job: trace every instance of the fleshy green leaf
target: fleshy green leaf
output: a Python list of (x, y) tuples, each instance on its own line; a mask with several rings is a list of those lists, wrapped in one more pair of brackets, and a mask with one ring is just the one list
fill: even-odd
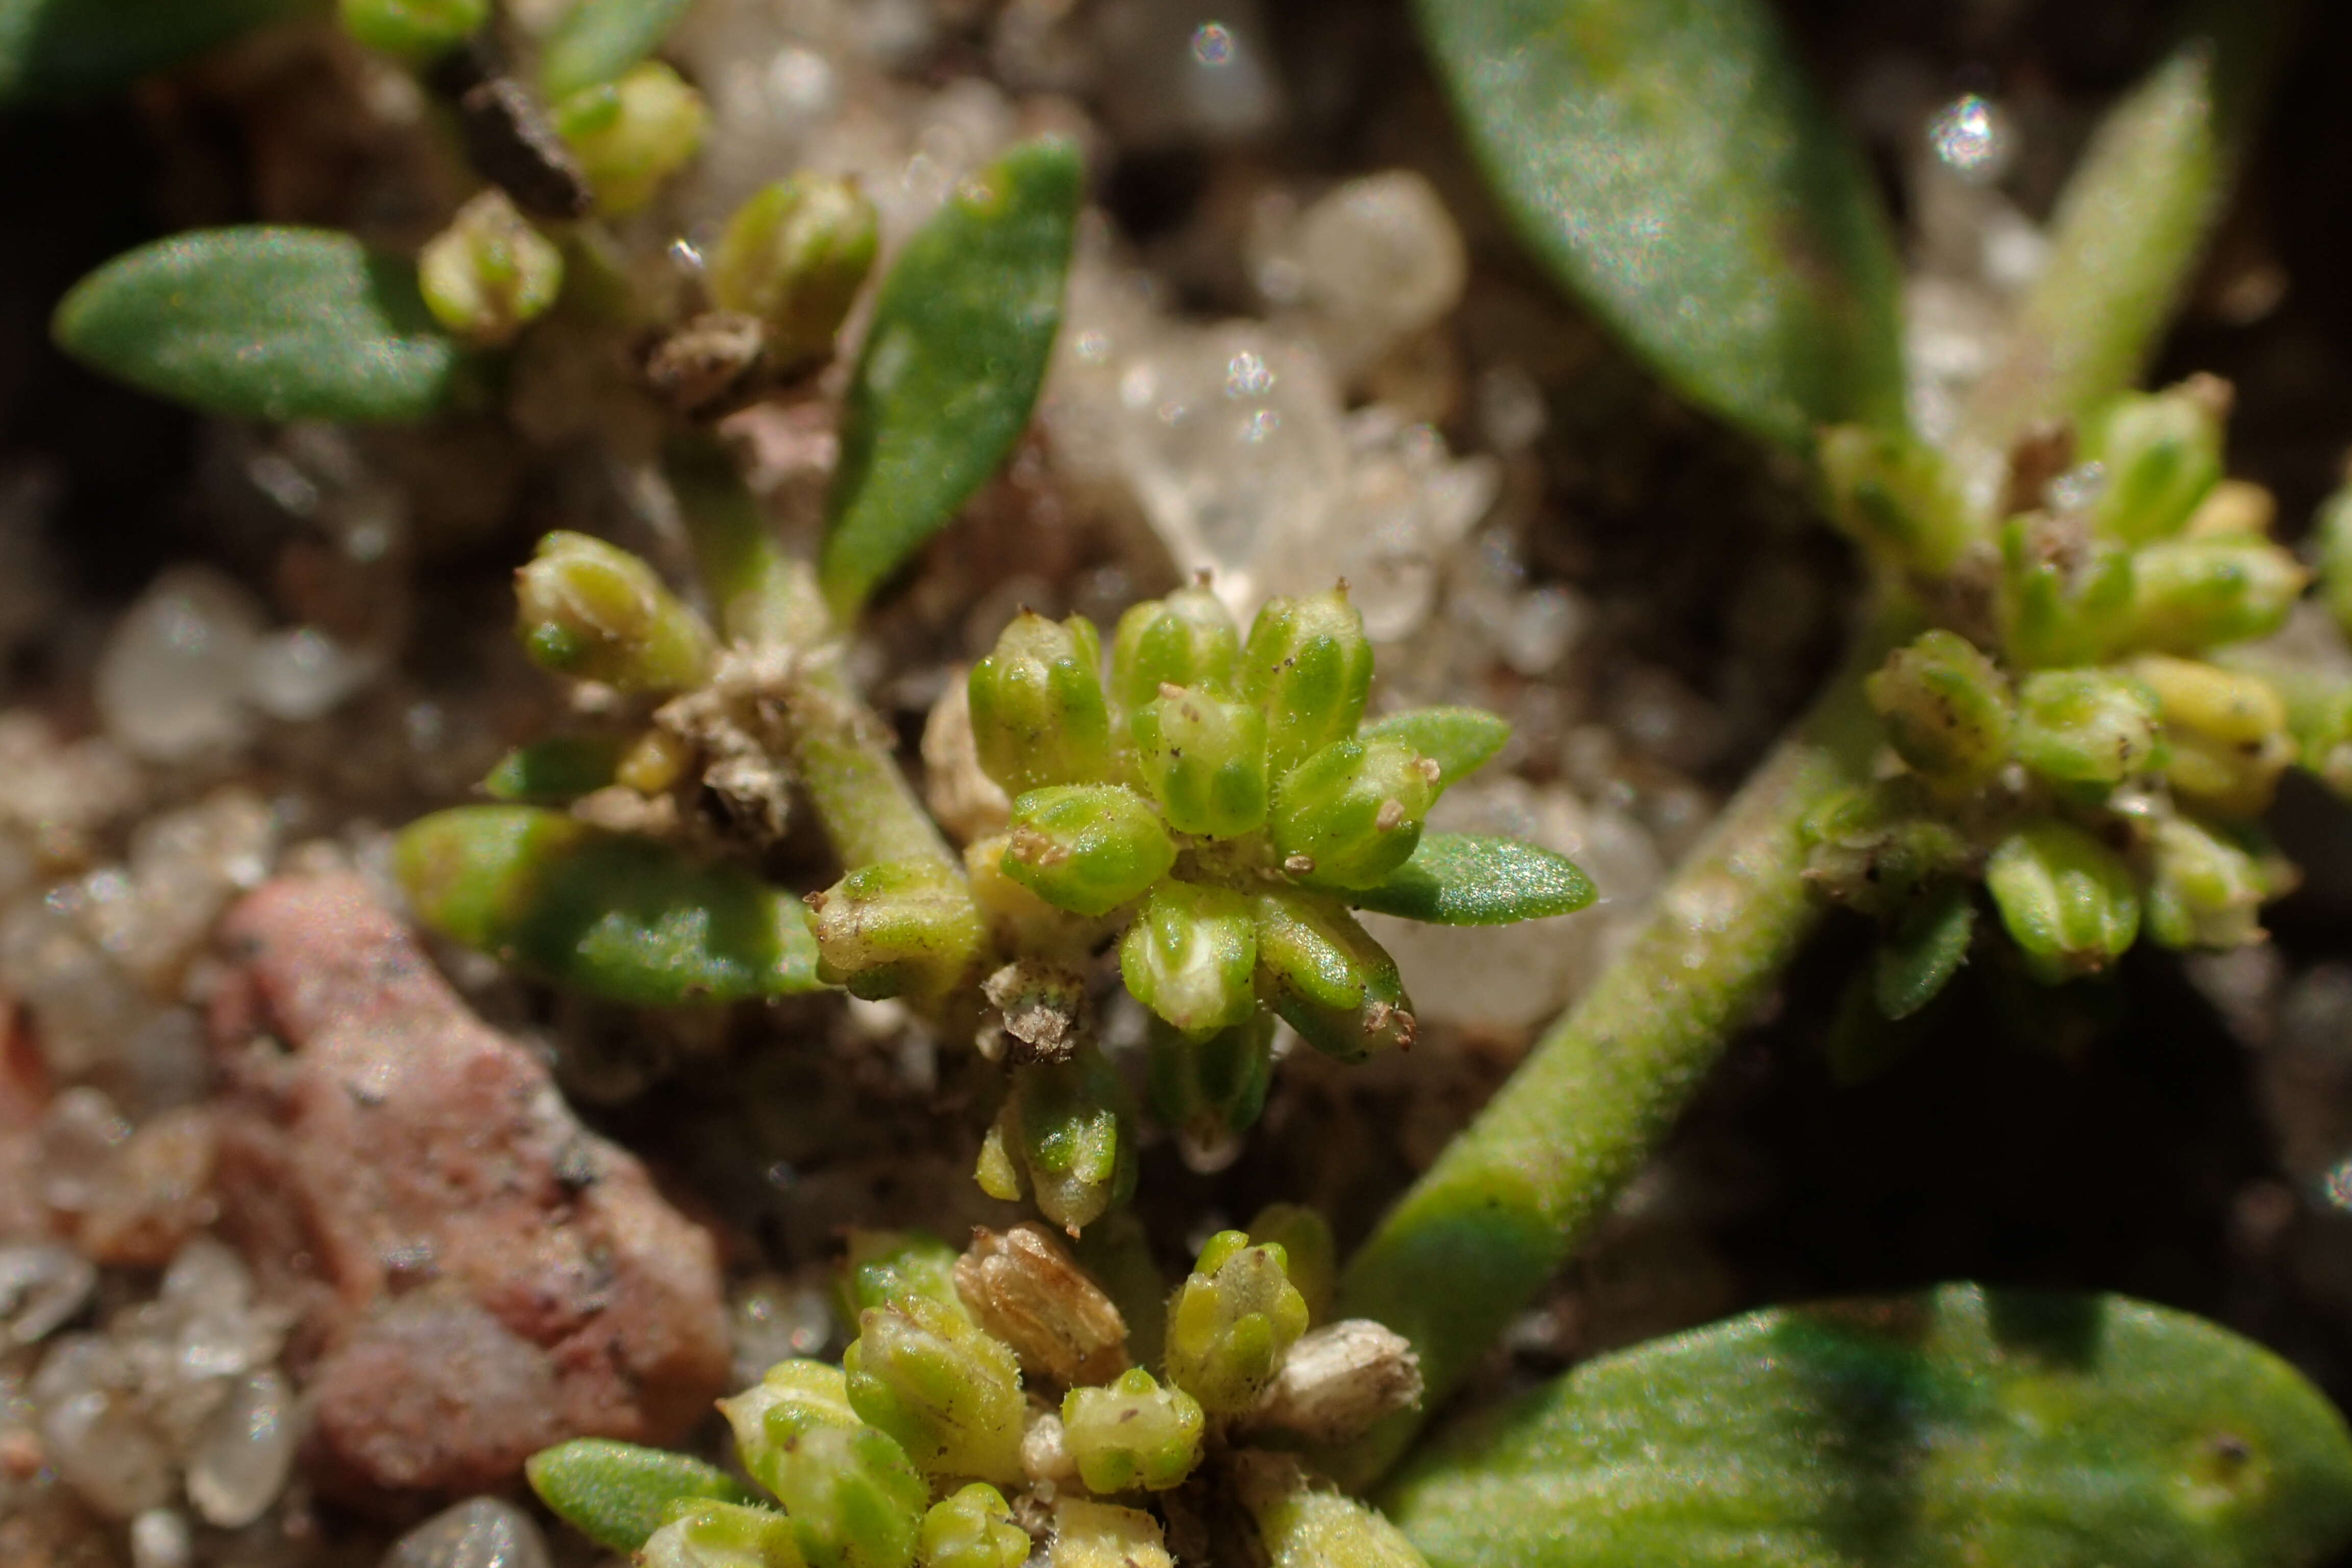
[(539, 1452), (527, 1462), (526, 1472), (532, 1489), (551, 1510), (600, 1544), (617, 1552), (636, 1552), (666, 1521), (675, 1503), (704, 1499), (750, 1505), (765, 1500), (727, 1473), (688, 1456), (608, 1439), (575, 1439)]
[(1791, 447), (1809, 447), (1817, 426), (1847, 421), (1900, 425), (1903, 401), (1894, 250), (1862, 158), (1815, 102), (1765, 0), (1417, 0), (1423, 31), (1492, 185), (1526, 241), (1560, 279), (1685, 395), (1745, 429)]
[(499, 956), (572, 989), (638, 1006), (736, 1002), (818, 990), (816, 946), (800, 900), (730, 863), (700, 863), (662, 841), (604, 832), (554, 812), (517, 805), (453, 808), (413, 822), (396, 840), (396, 869), (419, 920), (446, 937)]
[(1082, 186), (1080, 160), (1068, 142), (1049, 139), (1017, 148), (963, 186), (908, 245), (884, 283), (844, 409), (840, 459), (830, 498), (821, 574), (826, 595), (844, 618), (941, 527), (1002, 461), (1029, 420), (1058, 326)]
[(1389, 738), (1403, 741), (1420, 753), (1437, 761), (1442, 768), (1441, 787), (1449, 787), (1473, 773), (1498, 752), (1512, 733), (1508, 722), (1492, 712), (1472, 707), (1440, 706), (1398, 711), (1363, 727), (1360, 739)]
[(1976, 909), (1968, 887), (1954, 883), (1907, 913), (1879, 946), (1874, 961), (1874, 995), (1879, 1010), (1888, 1020), (1901, 1020), (1919, 1012), (1943, 989), (1964, 961), (1974, 931)]
[(457, 343), (435, 324), (419, 294), (412, 262), (369, 251), (349, 235), (321, 230), (257, 226), (192, 231), (118, 256), (76, 285), (58, 307), (52, 328), (59, 345), (79, 360), (155, 394), (209, 411), (265, 420), (394, 421), (419, 418), (446, 406), (466, 379), (468, 360)]
[(506, 755), (483, 780), (482, 792), (502, 802), (563, 804), (611, 784), (627, 743), (622, 738), (608, 736), (558, 736), (520, 747)]
[(2291, 1367), (2262, 1348), (2185, 1314), (2113, 1297), (2005, 1294), (1950, 1285), (1919, 1296), (1760, 1312), (1588, 1363), (1533, 1395), (1455, 1430), (1421, 1456), (1392, 1489), (1388, 1510), (1436, 1568), (1606, 1568), (1636, 1563), (1773, 1568), (2295, 1568), (2352, 1540), (2352, 1447), (2340, 1415)]
[(0, 0), (0, 106), (22, 100), (71, 100), (110, 92), (151, 71), (160, 69), (261, 25), (305, 8), (312, 0)]
[(1597, 895), (1591, 879), (1567, 858), (1514, 839), (1469, 834), (1426, 832), (1407, 863), (1377, 888), (1346, 892), (1347, 901), (1360, 908), (1425, 922), (1461, 926), (1502, 924), (1570, 912), (1589, 906)]
[(540, 68), (541, 88), (551, 101), (617, 78), (656, 48), (684, 11), (688, 0), (576, 0), (544, 44)]

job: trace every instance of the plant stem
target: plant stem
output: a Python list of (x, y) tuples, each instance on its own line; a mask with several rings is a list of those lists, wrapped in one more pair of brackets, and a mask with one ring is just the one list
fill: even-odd
[(893, 860), (931, 858), (961, 868), (898, 763), (895, 735), (857, 695), (842, 665), (843, 645), (829, 618), (811, 565), (787, 556), (727, 454), (711, 443), (675, 442), (665, 460), (707, 589), (719, 610), (722, 632), (736, 644), (778, 648), (789, 660), (772, 692), (786, 719), (788, 761), (845, 868)]
[[(1514, 1077), (1396, 1205), (1349, 1263), (1341, 1282), (1339, 1315), (1374, 1318), (1407, 1336), (1419, 1352), (1427, 1390), (1423, 1411), (1444, 1400), (1507, 1325), (1587, 1237), (1618, 1189), (1647, 1157), (1741, 1023), (1813, 926), (1818, 906), (1803, 880), (1803, 818), (1833, 792), (1864, 782), (1879, 734), (1860, 687), (1887, 643), (1874, 637), (1747, 784), (1661, 894), (1637, 938), (1538, 1044)], [(1403, 1412), (1323, 1459), (1344, 1485), (1368, 1486), (1398, 1457), (1419, 1426), (1420, 1412)]]

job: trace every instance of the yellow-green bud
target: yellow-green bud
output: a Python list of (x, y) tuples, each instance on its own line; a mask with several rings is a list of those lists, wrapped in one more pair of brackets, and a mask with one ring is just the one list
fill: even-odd
[(1154, 1114), (1176, 1137), (1187, 1163), (1198, 1171), (1223, 1169), (1240, 1152), (1239, 1139), (1261, 1115), (1271, 1083), (1273, 1016), (1255, 1010), (1244, 1022), (1201, 1038), (1189, 1038), (1156, 1017), (1150, 1024), (1149, 1051), (1150, 1095)]
[(483, 27), (488, 18), (491, 0), (338, 0), (338, 14), (345, 31), (363, 45), (409, 59), (422, 61), (455, 47)]
[(1286, 870), (1308, 884), (1351, 889), (1376, 887), (1410, 858), (1421, 837), (1424, 819), (1441, 789), (1441, 766), (1398, 740), (1338, 740), (1309, 756), (1277, 780), (1270, 821), (1272, 841)]
[(1172, 868), (1177, 847), (1152, 806), (1132, 790), (1111, 784), (1067, 784), (1030, 790), (1013, 802), (1012, 828), (1002, 864), (1004, 873), (1055, 906), (1085, 916), (1099, 916), (1142, 895)]
[(1359, 613), (1348, 601), (1344, 586), (1302, 598), (1274, 598), (1258, 613), (1241, 657), (1238, 681), (1242, 697), (1261, 706), (1266, 716), (1268, 774), (1276, 779), (1325, 745), (1355, 734), (1365, 709), (1373, 667), (1373, 652)]
[(975, 1481), (931, 1507), (923, 1519), (919, 1538), (918, 1561), (923, 1568), (1022, 1568), (1034, 1546), (1026, 1531), (1013, 1521), (1010, 1508), (996, 1488)]
[(533, 561), (517, 571), (518, 635), (533, 660), (558, 674), (602, 682), (631, 692), (690, 689), (705, 679), (714, 647), (712, 635), (699, 616), (667, 590), (651, 566), (631, 552), (582, 533), (557, 531), (542, 537)]
[(1910, 571), (1938, 576), (1948, 572), (1969, 539), (1969, 511), (1959, 478), (1949, 461), (1934, 447), (1908, 435), (1859, 426), (1842, 426), (1824, 431), (1820, 448), (1821, 469), (1829, 492), (1831, 516), (1843, 531), (1879, 556)]
[(877, 210), (854, 180), (802, 173), (761, 189), (731, 216), (711, 258), (709, 279), (713, 299), (721, 309), (757, 317), (765, 324), (772, 351), (785, 367), (825, 358), (876, 258), (879, 241)]
[(2188, 655), (2215, 645), (2265, 637), (2280, 628), (2307, 584), (2310, 575), (2288, 552), (2266, 541), (2227, 537), (2171, 539), (2141, 548), (2136, 557), (2132, 640), (2137, 647)]
[(2346, 636), (2352, 637), (2352, 487), (2336, 491), (2321, 506), (2314, 531), (2322, 601)]
[(1971, 858), (1970, 847), (1956, 829), (1939, 816), (1916, 815), (1916, 803), (1895, 788), (1883, 786), (1840, 791), (1808, 816), (1801, 827), (1810, 847), (1804, 878), (1829, 900), (1875, 914), (1901, 910), (1927, 884), (1968, 867)]
[(909, 1297), (920, 1297), (953, 1304), (959, 1300), (953, 1274), (959, 1254), (947, 1243), (926, 1232), (858, 1228), (848, 1230), (845, 1255), (835, 1269), (835, 1307), (845, 1321), (856, 1323), (865, 1311)]
[(521, 328), (553, 304), (562, 287), (562, 252), (527, 221), (503, 191), (491, 187), (475, 197), (458, 211), (450, 226), (425, 244), (418, 258), (420, 290), (432, 315), (452, 334), (476, 346), (496, 347), (510, 342)]
[[(1124, 1081), (1094, 1047), (1083, 1047), (1066, 1061), (1026, 1065), (1014, 1070), (1013, 1088), (990, 1137), (995, 1152), (982, 1148), (982, 1185), (994, 1195), (1017, 1195), (1026, 1187), (1045, 1216), (1073, 1236), (1132, 1194), (1136, 1170), (1131, 1100)], [(1003, 1191), (1009, 1176), (1014, 1187), (1010, 1194)]]
[(1050, 1568), (1173, 1568), (1173, 1560), (1167, 1549), (1159, 1524), (1149, 1512), (1066, 1497), (1055, 1504), (1055, 1531), (1049, 1557)]
[(1099, 1495), (1136, 1489), (1162, 1490), (1181, 1483), (1200, 1462), (1204, 1420), (1202, 1405), (1181, 1388), (1161, 1386), (1147, 1370), (1133, 1367), (1108, 1386), (1072, 1388), (1060, 1406), (1065, 1443), (1087, 1489)]
[(1310, 1479), (1297, 1461), (1286, 1455), (1249, 1449), (1236, 1455), (1233, 1472), (1244, 1504), (1256, 1523), (1259, 1541), (1268, 1568), (1427, 1568), (1426, 1562), (1399, 1529), (1372, 1507)]
[(2225, 668), (2259, 679), (2273, 691), (2283, 704), (2298, 765), (2340, 796), (2352, 799), (2352, 679), (2324, 662), (2297, 653), (2289, 645), (2289, 639), (2300, 640), (2302, 633), (2292, 627), (2284, 637), (2272, 643), (2216, 650), (2215, 660)]
[(1230, 1417), (1248, 1411), (1276, 1377), (1289, 1349), (1307, 1329), (1309, 1315), (1305, 1300), (1286, 1278), (1285, 1254), (1278, 1245), (1252, 1246), (1246, 1233), (1226, 1230), (1206, 1243), (1192, 1272), (1171, 1299), (1163, 1362), (1170, 1380), (1193, 1396), (1211, 1414)]
[(819, 949), (819, 976), (866, 1000), (905, 995), (929, 1000), (943, 995), (971, 978), (985, 940), (983, 922), (968, 886), (951, 865), (924, 858), (857, 868), (827, 890), (809, 897), (814, 914), (810, 923)]
[(2147, 900), (2147, 923), (2150, 938), (2168, 948), (2228, 948), (2252, 944), (2264, 938), (2258, 918), (2260, 904), (2282, 889), (2263, 859), (2223, 832), (2184, 817), (2170, 816), (2158, 824), (2150, 847), (2150, 874)]
[(667, 64), (648, 60), (634, 67), (616, 80), (590, 87), (566, 97), (551, 108), (557, 132), (572, 150), (594, 191), (599, 210), (608, 215), (622, 215), (646, 204), (667, 178), (699, 153), (709, 114), (701, 96)]
[(1133, 713), (1131, 728), (1139, 775), (1177, 832), (1214, 838), (1234, 837), (1265, 825), (1268, 805), (1265, 716), (1256, 707), (1171, 684)]
[(1359, 1061), (1388, 1047), (1410, 1047), (1416, 1034), (1415, 1023), (1393, 959), (1345, 910), (1330, 900), (1300, 891), (1259, 893), (1255, 900), (1258, 936), (1257, 985), (1261, 1000), (1318, 1049), (1344, 1061)]
[(1011, 1349), (974, 1325), (959, 1302), (908, 1294), (887, 1305), (866, 1310), (859, 1321), (860, 1333), (844, 1355), (849, 1403), (867, 1423), (895, 1438), (918, 1468), (933, 1476), (960, 1476), (1008, 1483), (1022, 1479), (1020, 1452), (1024, 1410), (1018, 1364)]
[(2141, 911), (2130, 869), (2119, 855), (2080, 828), (2056, 820), (2043, 820), (2016, 830), (1994, 849), (1986, 866), (1985, 881), (2008, 931), (2036, 976), (2049, 983), (2100, 971), (2128, 949), (2137, 933)]
[(1108, 1380), (1128, 1366), (1127, 1326), (1118, 1307), (1079, 1268), (1051, 1233), (1031, 1222), (1000, 1232), (977, 1227), (971, 1248), (955, 1262), (954, 1278), (958, 1295), (979, 1324), (1013, 1348), (1025, 1373), (1045, 1376), (1069, 1387)]
[(1990, 659), (1962, 637), (1937, 628), (1894, 653), (1866, 682), (1869, 700), (1885, 723), (1895, 752), (1931, 784), (1963, 791), (1981, 785), (2007, 761), (2014, 709), (2007, 680)]
[(2269, 805), (2279, 775), (2294, 759), (2297, 747), (2287, 732), (2287, 711), (2276, 691), (2260, 678), (2200, 662), (2152, 655), (2133, 661), (2130, 671), (2155, 693), (2165, 729), (2168, 753), (2163, 773), (2177, 795), (2226, 816), (2255, 816)]
[(635, 1561), (645, 1568), (804, 1568), (793, 1523), (783, 1514), (771, 1509), (699, 1499), (687, 1504), (646, 1540)]
[(2093, 424), (2084, 456), (2102, 465), (2104, 484), (2089, 510), (2093, 523), (2101, 532), (2129, 543), (2143, 543), (2177, 535), (2222, 476), (2221, 414), (2226, 405), (2226, 388), (2209, 377), (2158, 393), (2125, 395)]
[(1212, 590), (1197, 584), (1157, 600), (1137, 604), (1123, 615), (1116, 630), (1111, 658), (1112, 695), (1127, 713), (1136, 714), (1167, 685), (1202, 689), (1219, 696), (1232, 695), (1241, 637), (1228, 611)]
[(1097, 782), (1108, 776), (1111, 754), (1108, 714), (1099, 679), (1099, 643), (1092, 623), (1078, 616), (1059, 624), (1025, 610), (1004, 629), (992, 651), (972, 668), (968, 686), (973, 739), (982, 770), (1013, 797), (1045, 786)]
[(1284, 1250), (1286, 1275), (1308, 1305), (1311, 1322), (1321, 1322), (1328, 1317), (1336, 1293), (1338, 1267), (1336, 1242), (1328, 1221), (1318, 1210), (1303, 1205), (1279, 1202), (1266, 1205), (1250, 1222), (1246, 1232), (1254, 1244), (1280, 1246)]
[(2004, 652), (2011, 665), (2030, 668), (2098, 663), (2125, 644), (2130, 632), (2134, 600), (2133, 553), (2119, 545), (2091, 534), (2080, 519), (2036, 514), (2011, 519), (2001, 531), (2003, 567), (2000, 605)]
[(898, 1445), (884, 1433), (863, 1424), (850, 1402), (843, 1369), (814, 1361), (793, 1360), (772, 1367), (758, 1386), (718, 1404), (734, 1433), (740, 1458), (751, 1476), (783, 1503), (808, 1568), (908, 1568), (929, 1489)]
[(1253, 980), (1256, 958), (1256, 926), (1250, 899), (1234, 890), (1166, 879), (1155, 884), (1120, 942), (1121, 975), (1129, 993), (1158, 1017), (1188, 1036), (1202, 1039), (1248, 1020), (1257, 1009)]
[(2074, 668), (2036, 672), (2021, 682), (2018, 720), (2012, 736), (2012, 749), (2024, 766), (2056, 785), (2102, 792), (2157, 764), (2162, 758), (2156, 697), (2144, 684), (2127, 676), (2098, 668)]

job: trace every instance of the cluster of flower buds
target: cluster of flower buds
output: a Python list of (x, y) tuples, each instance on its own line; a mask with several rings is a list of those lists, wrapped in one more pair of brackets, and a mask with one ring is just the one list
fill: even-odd
[[(1979, 876), (2031, 973), (2049, 982), (2104, 970), (2144, 933), (2166, 946), (2232, 946), (2261, 939), (2258, 908), (2293, 878), (2252, 825), (2292, 763), (2352, 783), (2352, 689), (2295, 676), (2295, 660), (2269, 643), (2294, 614), (2311, 574), (2268, 535), (2273, 508), (2265, 491), (2222, 477), (2221, 427), (2228, 389), (2205, 377), (2159, 394), (2125, 396), (2085, 425), (2076, 466), (2041, 475), (2037, 504), (2007, 519), (1976, 564), (1989, 615), (1962, 618), (1974, 635), (1932, 629), (1893, 653), (1866, 686), (1900, 769), (1874, 788), (1832, 802), (1811, 821), (1813, 879), (1834, 899), (1903, 918)], [(1957, 490), (1929, 471), (1938, 460), (1901, 442), (1848, 432), (1832, 439), (1828, 469), (1846, 520), (1916, 574), (1937, 566), (1966, 578), (1971, 562), (1921, 553), (1905, 541), (1944, 536)]]
[(1308, 1299), (1288, 1276), (1286, 1236), (1307, 1261), (1329, 1258), (1329, 1232), (1310, 1210), (1284, 1207), (1211, 1241), (1168, 1303), (1169, 1337), (1160, 1373), (1131, 1363), (1119, 1310), (1043, 1226), (980, 1233), (964, 1254), (918, 1233), (853, 1232), (836, 1282), (837, 1304), (858, 1331), (839, 1368), (813, 1359), (780, 1363), (754, 1387), (722, 1402), (744, 1470), (782, 1506), (768, 1506), (721, 1473), (684, 1458), (600, 1441), (567, 1445), (534, 1458), (530, 1479), (551, 1506), (602, 1541), (661, 1568), (1020, 1568), (1043, 1535), (1054, 1568), (1129, 1568), (1172, 1563), (1160, 1520), (1170, 1493), (1205, 1483), (1250, 1510), (1277, 1563), (1309, 1539), (1355, 1542), (1346, 1561), (1385, 1564), (1383, 1521), (1316, 1483), (1292, 1460), (1251, 1447), (1263, 1433), (1287, 1441), (1342, 1442), (1421, 1397), (1418, 1364), (1402, 1340), (1368, 1321), (1311, 1324)]

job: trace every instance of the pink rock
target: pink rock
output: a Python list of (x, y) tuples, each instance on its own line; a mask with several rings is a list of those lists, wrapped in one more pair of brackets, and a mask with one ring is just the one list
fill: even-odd
[(729, 1339), (714, 1239), (660, 1198), (638, 1161), (580, 1126), (533, 1056), (474, 1016), (355, 877), (279, 878), (243, 900), (222, 926), (235, 973), (215, 1000), (212, 1036), (235, 1094), (222, 1119), (217, 1181), (228, 1219), (268, 1289), (302, 1303), (320, 1481), (343, 1493), (474, 1492), (510, 1480), (535, 1448), (578, 1435), (672, 1443), (709, 1410), (729, 1374)]
[(49, 1094), (46, 1065), (14, 999), (0, 993), (0, 1242), (44, 1238), (51, 1228), (47, 1212), (38, 1198), (39, 1131)]

